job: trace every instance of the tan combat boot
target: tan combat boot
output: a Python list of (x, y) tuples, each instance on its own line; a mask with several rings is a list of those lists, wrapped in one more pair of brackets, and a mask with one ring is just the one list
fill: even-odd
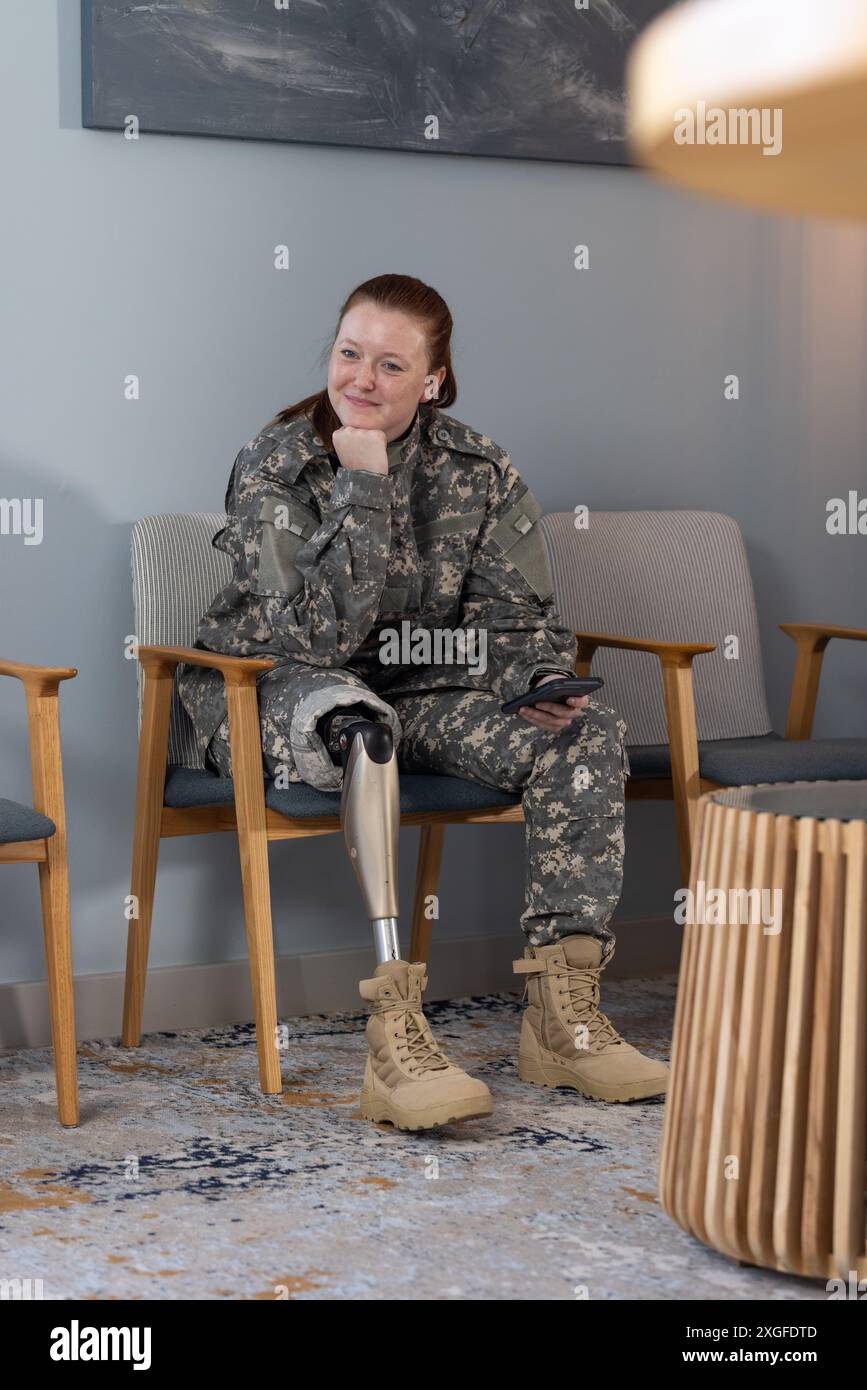
[(422, 1011), (421, 993), (427, 982), (426, 965), (391, 960), (378, 965), (373, 978), (359, 982), (360, 995), (373, 1003), (367, 1024), (368, 1054), (360, 1101), (362, 1114), (373, 1121), (389, 1121), (399, 1129), (416, 1130), (492, 1113), (492, 1098), (486, 1085), (450, 1062), (439, 1049)]
[(664, 1094), (667, 1090), (669, 1070), (666, 1065), (646, 1057), (621, 1038), (599, 1007), (601, 942), (586, 934), (576, 934), (544, 947), (526, 947), (523, 960), (512, 963), (515, 972), (528, 974), (525, 990), (530, 999), (522, 1020), (519, 1049), (519, 1075), (522, 1080), (551, 1087), (570, 1086), (593, 1100), (626, 1101)]

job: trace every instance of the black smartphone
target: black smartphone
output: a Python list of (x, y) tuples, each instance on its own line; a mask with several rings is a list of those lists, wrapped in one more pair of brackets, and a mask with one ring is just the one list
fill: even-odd
[(597, 677), (574, 677), (549, 681), (541, 685), (536, 685), (532, 689), (500, 706), (502, 712), (507, 713), (515, 712), (523, 706), (531, 706), (541, 702), (564, 703), (570, 697), (580, 697), (590, 694), (604, 685), (604, 679)]

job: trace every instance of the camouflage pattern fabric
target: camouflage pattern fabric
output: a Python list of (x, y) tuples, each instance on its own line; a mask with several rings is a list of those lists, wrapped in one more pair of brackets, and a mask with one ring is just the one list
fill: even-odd
[[(526, 901), (520, 924), (531, 945), (547, 945), (574, 932), (587, 932), (600, 940), (605, 961), (616, 941), (609, 925), (623, 888), (625, 784), (630, 768), (625, 743), (626, 725), (611, 708), (591, 699), (580, 718), (559, 734), (534, 726), (516, 714), (503, 714), (493, 693), (456, 690), (393, 697), (403, 734), (395, 737), (400, 771), (453, 775), (522, 794), (526, 851)], [(295, 702), (293, 683), (303, 672), (271, 686), (262, 701), (264, 760), (267, 773), (274, 777), (284, 764), (286, 714)], [(223, 721), (211, 745), (211, 754), (222, 775), (232, 775), (227, 721)], [(351, 682), (352, 702), (366, 703), (370, 696), (361, 682)]]
[[(237, 456), (226, 496), (227, 524), (212, 543), (234, 557), (234, 577), (202, 618), (195, 646), (239, 656), (269, 656), (279, 664), (257, 680), (265, 773), (339, 791), (344, 773), (332, 761), (315, 727), (322, 715), (340, 705), (362, 705), (391, 726), (402, 771), (452, 774), (523, 794), (527, 850), (527, 901), (521, 924), (531, 944), (544, 945), (578, 930), (598, 935), (606, 955), (615, 942), (608, 925), (620, 895), (623, 866), (624, 781), (629, 771), (624, 722), (607, 706), (590, 701), (582, 717), (558, 735), (498, 709), (544, 674), (574, 672), (576, 636), (558, 619), (537, 502), (503, 449), (435, 407), (423, 407), (404, 436), (388, 445), (388, 475), (345, 469), (328, 453), (304, 416), (256, 436)], [(179, 670), (178, 690), (208, 764), (231, 776), (225, 692), (219, 672), (186, 666)], [(464, 651), (448, 638), (464, 629)]]
[[(407, 433), (388, 447), (388, 475), (344, 468), (326, 450), (305, 415), (257, 435), (236, 457), (226, 496), (227, 524), (212, 543), (233, 557), (235, 573), (201, 620), (195, 645), (237, 656), (267, 656), (284, 665), (300, 711), (288, 710), (284, 739), (288, 779), (336, 790), (341, 780), (318, 736), (310, 737), (311, 722), (337, 704), (348, 703), (344, 683), (361, 679), (382, 698), (375, 706), (384, 719), (394, 694), (444, 688), (490, 690), (503, 702), (527, 689), (537, 673), (574, 670), (576, 639), (557, 614), (537, 503), (503, 448), (432, 406), (419, 409)], [(202, 758), (227, 709), (222, 677), (211, 669), (180, 667), (179, 695), (192, 720)], [(400, 632), (403, 624), (415, 635), (440, 634), (427, 662), (412, 658), (383, 663), (382, 632)], [(456, 660), (455, 643), (441, 635), (460, 632), (468, 639), (465, 661)], [(309, 669), (312, 684), (306, 691), (297, 664)], [(275, 678), (271, 673), (259, 682), (263, 697)], [(324, 669), (334, 678), (323, 683), (317, 673)]]
[(501, 713), (496, 697), (488, 693), (448, 692), (402, 696), (395, 701), (403, 726), (398, 765), (407, 772), (431, 771), (475, 780), (505, 790), (521, 791), (525, 828), (526, 860), (526, 903), (520, 924), (531, 945), (547, 945), (574, 932), (587, 932), (601, 940), (604, 959), (614, 947), (614, 934), (607, 928), (621, 895), (624, 857), (625, 782), (630, 770), (624, 740), (627, 726), (610, 707), (590, 701), (579, 718), (559, 734), (534, 726), (519, 716)]

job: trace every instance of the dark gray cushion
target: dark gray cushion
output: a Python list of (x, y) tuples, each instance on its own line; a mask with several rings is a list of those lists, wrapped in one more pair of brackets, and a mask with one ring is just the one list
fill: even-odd
[[(760, 736), (699, 742), (699, 763), (701, 776), (728, 786), (751, 785), (761, 782), (835, 780), (867, 778), (867, 739), (852, 738), (807, 740), (788, 740), (774, 732)], [(671, 776), (671, 770), (668, 745), (628, 746), (631, 774), (636, 779)]]
[(231, 804), (235, 801), (232, 781), (204, 770), (177, 765), (170, 765), (167, 770), (164, 794), (164, 804), (169, 807), (184, 808), (208, 805)]
[[(727, 786), (753, 785), (761, 782), (867, 779), (867, 739), (788, 740), (773, 732), (766, 735), (698, 743), (700, 771), (704, 777)], [(400, 773), (401, 812), (475, 809), (519, 803), (522, 796), (457, 777)], [(164, 805), (177, 808), (234, 803), (233, 781), (202, 770), (174, 765), (168, 768), (165, 788)], [(266, 782), (266, 805), (290, 818), (339, 814), (340, 792), (323, 792), (301, 782), (280, 790)], [(671, 776), (669, 745), (627, 746), (633, 780)], [(46, 833), (43, 829), (32, 835), (11, 838), (31, 838)]]
[(28, 841), (53, 836), (56, 832), (56, 826), (50, 818), (21, 803), (0, 798), (0, 843), (12, 843), (20, 841)]
[[(466, 810), (521, 803), (520, 794), (504, 792), (470, 780), (448, 776), (400, 773), (400, 812)], [(202, 770), (173, 765), (168, 768), (164, 796), (165, 806), (186, 807), (234, 803), (233, 781)], [(313, 817), (339, 814), (340, 792), (323, 792), (304, 783), (293, 783), (278, 790), (270, 780), (266, 785), (266, 805), (287, 817)]]

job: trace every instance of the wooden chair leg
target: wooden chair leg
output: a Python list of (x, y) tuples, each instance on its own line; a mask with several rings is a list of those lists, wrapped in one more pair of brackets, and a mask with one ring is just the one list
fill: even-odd
[(67, 843), (57, 686), (46, 686), (27, 685), (27, 702), (35, 808), (50, 817), (56, 826), (55, 834), (46, 838), (47, 859), (38, 863), (59, 1120), (63, 1126), (79, 1125), (79, 1113)]
[(669, 728), (672, 782), (681, 870), (681, 881), (684, 886), (689, 885), (692, 846), (694, 842), (695, 823), (701, 788), (698, 753), (697, 729), (693, 688), (691, 663), (679, 664), (664, 660), (663, 665), (663, 680)]
[(409, 961), (428, 963), (433, 920), (425, 911), (427, 897), (437, 894), (440, 872), (445, 824), (439, 822), (422, 825), (417, 866)]
[(246, 925), (257, 1037), (260, 1085), (264, 1094), (280, 1094), (282, 1089), (277, 1030), (275, 967), (273, 943), (262, 749), (256, 685), (252, 683), (233, 684), (226, 680), (231, 756)]
[(133, 915), (129, 920), (121, 1043), (126, 1046), (138, 1046), (141, 1038), (143, 1008), (163, 805), (174, 667), (149, 665), (145, 672), (144, 692), (138, 762), (135, 825), (132, 850), (131, 893)]
[(49, 996), (49, 1002), (59, 1118), (61, 1125), (75, 1127), (80, 1122), (78, 1089), (72, 951), (66, 845), (54, 847), (55, 835), (47, 840), (48, 860), (38, 863)]

